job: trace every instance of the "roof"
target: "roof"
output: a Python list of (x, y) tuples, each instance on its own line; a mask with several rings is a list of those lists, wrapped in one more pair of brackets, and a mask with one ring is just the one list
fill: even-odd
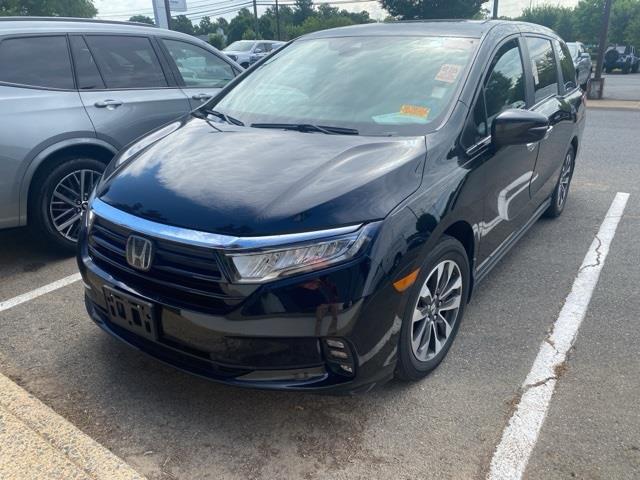
[(142, 33), (149, 34), (150, 29), (159, 30), (156, 26), (142, 23), (113, 21), (81, 18), (51, 17), (0, 17), (0, 31), (2, 34), (25, 33), (54, 32), (68, 33), (93, 31), (98, 32), (119, 32)]
[(541, 26), (524, 22), (504, 20), (448, 20), (403, 21), (386, 23), (373, 23), (349, 26), (320, 31), (308, 34), (303, 38), (316, 38), (342, 36), (363, 36), (368, 35), (377, 36), (390, 35), (445, 36), (452, 36), (474, 38), (480, 38), (489, 31), (497, 27), (502, 27), (506, 30), (538, 32), (549, 34), (554, 34), (551, 30)]

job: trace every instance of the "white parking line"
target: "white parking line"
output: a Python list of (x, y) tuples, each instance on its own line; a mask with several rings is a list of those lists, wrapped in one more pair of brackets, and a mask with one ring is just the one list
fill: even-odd
[(76, 273), (63, 278), (59, 280), (33, 290), (24, 294), (17, 296), (5, 301), (0, 302), (0, 312), (11, 308), (28, 301), (73, 283), (82, 279), (80, 273)]
[(568, 295), (550, 334), (542, 344), (532, 367), (522, 387), (522, 395), (516, 411), (512, 415), (493, 456), (487, 478), (491, 480), (516, 480), (521, 479), (545, 418), (553, 392), (568, 351), (572, 346), (581, 323), (587, 311), (589, 303), (608, 253), (610, 246), (630, 194), (618, 192), (615, 197), (579, 269), (571, 290)]

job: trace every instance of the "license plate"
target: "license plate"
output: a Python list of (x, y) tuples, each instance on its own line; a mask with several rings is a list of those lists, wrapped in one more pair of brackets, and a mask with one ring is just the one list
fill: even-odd
[(154, 306), (150, 303), (128, 294), (123, 293), (108, 286), (104, 286), (104, 292), (110, 318), (113, 323), (143, 337), (156, 341), (156, 327), (154, 315)]

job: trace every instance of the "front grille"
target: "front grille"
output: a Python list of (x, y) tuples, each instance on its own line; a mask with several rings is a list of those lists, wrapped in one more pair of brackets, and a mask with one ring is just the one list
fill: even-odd
[(211, 249), (168, 241), (147, 236), (154, 244), (154, 254), (152, 266), (149, 271), (144, 272), (133, 269), (126, 261), (126, 243), (130, 234), (140, 234), (133, 230), (115, 224), (96, 216), (89, 235), (88, 248), (90, 256), (95, 263), (116, 278), (141, 291), (149, 290), (152, 297), (158, 297), (173, 305), (204, 308), (208, 310), (226, 310), (240, 302), (241, 298), (230, 296), (224, 289), (225, 283), (216, 252)]

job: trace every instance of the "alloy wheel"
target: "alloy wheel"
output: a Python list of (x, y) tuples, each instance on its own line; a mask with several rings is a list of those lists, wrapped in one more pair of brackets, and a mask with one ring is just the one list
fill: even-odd
[(570, 182), (572, 177), (573, 163), (573, 157), (570, 151), (566, 157), (561, 170), (560, 178), (558, 187), (559, 189), (557, 199), (557, 203), (559, 208), (561, 209), (566, 201), (568, 194)]
[(432, 269), (421, 289), (417, 303), (414, 310), (412, 320), (411, 343), (413, 353), (417, 360), (424, 362), (436, 356), (445, 346), (452, 336), (451, 335), (460, 310), (463, 292), (463, 279), (460, 268), (454, 260), (443, 260)]
[(77, 241), (82, 215), (87, 207), (88, 199), (95, 185), (99, 180), (101, 176), (101, 172), (88, 169), (83, 169), (72, 172), (64, 177), (56, 186), (53, 191), (49, 204), (49, 212), (51, 223), (59, 234), (68, 240), (73, 241)]

